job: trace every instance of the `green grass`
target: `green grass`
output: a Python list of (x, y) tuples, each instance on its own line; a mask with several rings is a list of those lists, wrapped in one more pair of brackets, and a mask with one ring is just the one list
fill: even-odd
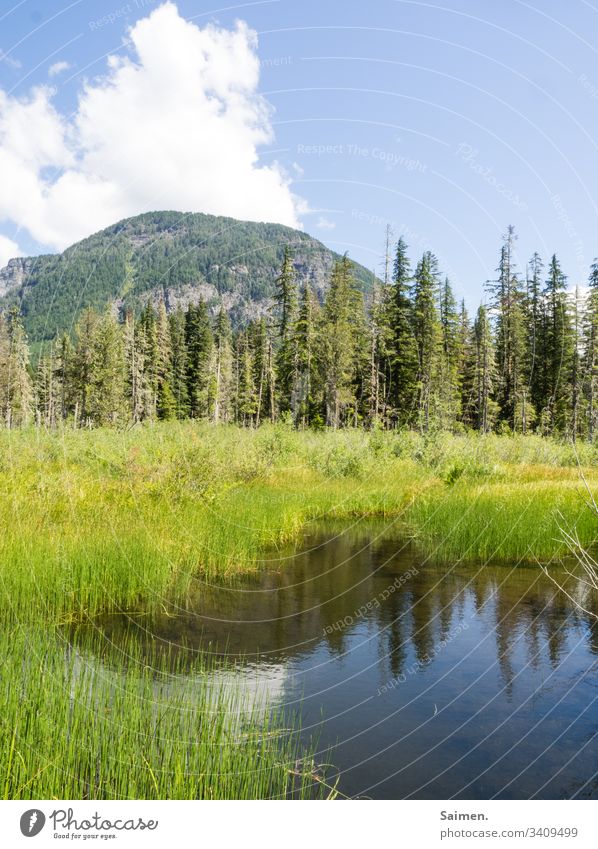
[(195, 678), (178, 677), (169, 660), (158, 656), (148, 664), (131, 644), (130, 658), (100, 658), (104, 648), (98, 639), (75, 651), (64, 640), (70, 626), (109, 609), (145, 610), (184, 595), (195, 576), (224, 582), (259, 567), (265, 550), (295, 540), (310, 520), (367, 516), (399, 516), (403, 528), (441, 561), (457, 558), (548, 559), (563, 551), (560, 527), (575, 528), (583, 544), (593, 543), (598, 531), (596, 520), (585, 505), (581, 470), (591, 490), (598, 490), (597, 453), (592, 446), (573, 447), (537, 437), (462, 436), (347, 432), (296, 432), (280, 424), (253, 431), (185, 423), (162, 424), (128, 431), (0, 431), (0, 649), (3, 654), (0, 783), (7, 798), (259, 798), (285, 795), (293, 787), (299, 795), (331, 792), (306, 769), (293, 767), (310, 759), (298, 751), (296, 734), (278, 732), (286, 721), (236, 688), (213, 693), (206, 670), (199, 667)]
[(182, 670), (176, 658), (140, 656), (134, 641), (121, 647), (127, 658), (120, 656), (114, 665), (107, 663), (105, 642), (87, 636), (85, 652), (76, 651), (64, 641), (64, 635), (37, 628), (17, 628), (0, 636), (0, 648), (4, 657), (0, 691), (3, 707), (0, 719), (0, 797), (7, 799), (65, 798), (69, 799), (126, 798), (155, 799), (196, 799), (315, 798), (329, 795), (333, 788), (322, 783), (322, 776), (299, 745), (297, 732), (285, 726), (285, 718), (245, 693), (235, 679), (217, 682), (200, 663)]
[[(0, 570), (6, 610), (18, 619), (61, 621), (84, 618), (106, 608), (158, 603), (161, 596), (183, 593), (194, 575), (223, 580), (259, 567), (261, 552), (296, 538), (310, 519), (386, 515), (401, 516), (409, 533), (443, 557), (550, 558), (562, 550), (559, 526), (575, 527), (585, 544), (596, 538), (596, 521), (584, 505), (585, 491), (572, 447), (534, 437), (419, 437), (412, 434), (296, 433), (282, 426), (253, 431), (182, 423), (129, 431), (0, 432)], [(584, 445), (579, 457), (590, 488), (598, 484), (594, 449)]]

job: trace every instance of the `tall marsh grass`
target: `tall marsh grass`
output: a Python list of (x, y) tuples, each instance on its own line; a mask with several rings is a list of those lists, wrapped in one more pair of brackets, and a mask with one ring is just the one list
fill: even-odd
[(184, 674), (176, 658), (141, 656), (134, 641), (122, 646), (124, 654), (115, 665), (97, 660), (107, 651), (104, 641), (87, 638), (84, 652), (72, 647), (59, 632), (50, 633), (37, 627), (20, 629), (0, 636), (0, 646), (4, 659), (0, 690), (3, 708), (0, 720), (0, 795), (6, 799), (59, 798), (73, 799), (122, 798), (157, 799), (193, 799), (318, 798), (331, 794), (313, 764), (299, 746), (297, 733), (287, 727), (289, 719), (265, 708), (263, 702), (243, 692), (242, 686), (228, 681), (219, 684), (199, 662), (194, 670), (185, 665)]
[(129, 431), (0, 432), (0, 588), (5, 613), (23, 619), (63, 621), (83, 618), (105, 609), (162, 603), (161, 598), (183, 593), (193, 580), (222, 580), (259, 567), (264, 550), (292, 541), (310, 519), (384, 515), (401, 516), (407, 531), (448, 558), (458, 556), (546, 559), (561, 552), (559, 525), (575, 529), (584, 545), (592, 543), (598, 531), (596, 518), (586, 509), (578, 459), (590, 488), (598, 483), (595, 448), (583, 445), (579, 458), (570, 446), (535, 437), (462, 436), (344, 432), (299, 433), (281, 426), (252, 431), (226, 427), (212, 428), (185, 422)]
[(591, 491), (598, 486), (597, 453), (591, 445), (577, 448), (534, 437), (419, 435), (411, 433), (296, 432), (280, 424), (254, 431), (185, 423), (161, 424), (128, 431), (0, 431), (0, 649), (3, 659), (0, 737), (0, 782), (5, 798), (259, 798), (288, 795), (333, 794), (298, 748), (296, 734), (282, 732), (286, 720), (238, 689), (215, 692), (206, 686), (207, 672), (199, 663), (195, 677), (177, 673), (163, 657), (141, 658), (132, 643), (127, 656), (108, 662), (100, 639), (76, 650), (65, 636), (76, 623), (109, 609), (145, 611), (185, 594), (196, 581), (225, 581), (259, 568), (266, 551), (296, 539), (309, 520), (383, 515), (399, 518), (405, 531), (441, 558), (544, 559), (562, 551), (560, 527), (568, 527), (585, 546), (597, 537), (598, 517), (585, 507), (581, 469)]

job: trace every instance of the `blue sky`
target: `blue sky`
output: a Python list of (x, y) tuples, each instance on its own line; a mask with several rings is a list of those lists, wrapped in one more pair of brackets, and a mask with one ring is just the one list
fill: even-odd
[[(592, 42), (598, 26), (598, 7), (585, 0), (487, 3), (459, 0), (431, 3), (373, 0), (369, 3), (276, 0), (227, 6), (187, 0), (168, 6), (149, 0), (83, 0), (48, 4), (35, 0), (4, 0), (0, 11), (0, 259), (5, 260), (16, 246), (22, 254), (54, 250), (125, 215), (153, 208), (174, 208), (296, 223), (334, 248), (379, 271), (386, 223), (405, 236), (414, 258), (430, 247), (460, 294), (474, 307), (482, 296), (482, 285), (495, 269), (501, 235), (509, 223), (516, 226), (521, 268), (535, 249), (546, 259), (556, 250), (572, 285), (583, 282), (598, 247), (598, 50)], [(197, 67), (195, 52), (205, 49), (208, 66)]]

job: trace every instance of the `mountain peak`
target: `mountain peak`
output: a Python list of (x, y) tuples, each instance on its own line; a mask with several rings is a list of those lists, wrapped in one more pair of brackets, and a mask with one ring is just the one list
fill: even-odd
[[(240, 325), (265, 313), (270, 305), (285, 248), (290, 246), (299, 285), (309, 281), (320, 298), (326, 287), (331, 269), (338, 255), (316, 239), (301, 231), (280, 224), (240, 221), (232, 218), (174, 211), (155, 211), (122, 220), (66, 249), (62, 254), (14, 259), (0, 273), (0, 308), (15, 302), (20, 303), (26, 328), (32, 342), (43, 342), (72, 327), (79, 313), (86, 307), (102, 309), (110, 305), (122, 310), (138, 310), (149, 301), (155, 303), (163, 297), (169, 310), (203, 299), (214, 313), (222, 305), (227, 309), (234, 324)], [(356, 264), (355, 275), (361, 287), (367, 289), (371, 284), (371, 272)]]

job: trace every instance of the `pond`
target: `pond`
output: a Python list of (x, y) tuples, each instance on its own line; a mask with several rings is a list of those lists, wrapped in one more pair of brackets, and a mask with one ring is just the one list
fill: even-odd
[[(332, 759), (340, 774), (339, 789), (348, 796), (382, 799), (598, 798), (598, 622), (581, 609), (536, 566), (519, 564), (439, 563), (417, 550), (390, 521), (316, 526), (295, 547), (267, 557), (259, 573), (231, 586), (195, 584), (184, 608), (165, 603), (164, 612), (149, 616), (111, 615), (93, 623), (116, 646), (125, 634), (144, 644), (210, 654), (218, 677), (220, 658), (235, 663), (235, 676), (292, 714), (299, 714), (305, 741), (316, 735), (321, 760)], [(588, 609), (593, 604), (580, 582), (555, 563), (550, 572)]]

